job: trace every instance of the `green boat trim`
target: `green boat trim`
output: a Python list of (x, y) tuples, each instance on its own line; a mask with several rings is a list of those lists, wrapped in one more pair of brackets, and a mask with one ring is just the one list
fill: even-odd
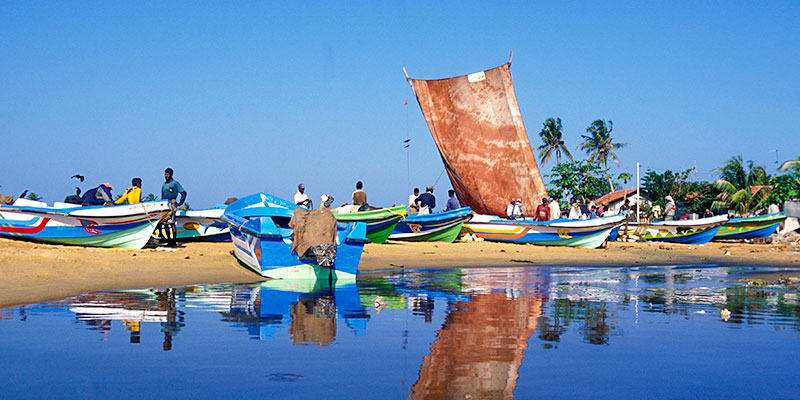
[(334, 211), (334, 215), (338, 221), (345, 222), (365, 222), (367, 225), (367, 238), (374, 243), (384, 243), (392, 232), (399, 221), (407, 215), (404, 204), (396, 207), (378, 209), (359, 212), (343, 213)]
[(428, 241), (434, 241), (453, 242), (459, 235), (465, 222), (463, 222), (441, 230), (428, 233), (423, 235), (403, 238), (392, 239), (390, 240), (407, 241), (415, 242)]

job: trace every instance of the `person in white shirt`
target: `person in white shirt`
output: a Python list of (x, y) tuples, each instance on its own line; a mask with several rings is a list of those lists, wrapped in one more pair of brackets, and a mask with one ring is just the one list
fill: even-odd
[(523, 206), (520, 198), (516, 199), (512, 198), (510, 203), (507, 207), (506, 212), (508, 219), (520, 219), (524, 217), (525, 211), (524, 206)]
[(419, 212), (419, 206), (416, 202), (417, 197), (419, 197), (419, 188), (414, 188), (413, 193), (409, 196), (408, 205), (408, 213), (410, 214), (414, 214)]
[(560, 204), (558, 200), (560, 198), (556, 195), (554, 195), (551, 199), (551, 201), (549, 205), (549, 207), (551, 211), (550, 220), (553, 220), (561, 218), (561, 215)]
[(303, 183), (298, 185), (298, 190), (294, 196), (294, 202), (299, 206), (303, 207), (307, 209), (312, 209), (312, 202), (304, 192), (305, 188)]
[(771, 203), (768, 207), (767, 213), (772, 214), (780, 212), (780, 209), (778, 205), (774, 203)]

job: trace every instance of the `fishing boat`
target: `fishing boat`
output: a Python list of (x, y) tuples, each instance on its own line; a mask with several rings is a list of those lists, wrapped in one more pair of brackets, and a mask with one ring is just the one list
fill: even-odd
[(354, 280), (364, 244), (368, 242), (366, 234), (366, 224), (357, 222), (347, 223), (337, 223), (335, 261), (329, 266), (321, 266), (317, 259), (304, 252), (301, 256), (292, 251), (293, 230), (289, 225), (297, 205), (283, 199), (264, 193), (256, 193), (240, 199), (230, 204), (220, 218), (228, 224), (236, 258), (243, 264), (263, 276), (274, 278), (349, 280)]
[(714, 238), (721, 226), (728, 221), (727, 216), (715, 216), (713, 217), (689, 220), (655, 221), (653, 222), (629, 223), (622, 228), (620, 234), (626, 234), (631, 240), (639, 240), (658, 241), (687, 244), (701, 244), (706, 243)]
[(103, 247), (141, 248), (146, 245), (163, 213), (169, 209), (166, 201), (146, 202), (128, 205), (106, 206), (81, 206), (57, 202), (52, 207), (43, 202), (24, 199), (18, 199), (11, 205), (0, 205), (0, 235), (11, 238), (58, 244)]
[(424, 214), (412, 214), (399, 221), (388, 238), (392, 240), (413, 241), (436, 241), (453, 242), (457, 237), (461, 231), (463, 224), (472, 218), (471, 207), (463, 207), (458, 209), (436, 213)]
[(619, 215), (583, 220), (560, 219), (548, 221), (536, 221), (528, 219), (520, 220), (511, 220), (488, 215), (477, 215), (464, 225), (479, 237), (489, 241), (536, 244), (537, 245), (564, 246), (594, 248), (600, 247), (608, 238), (612, 230), (623, 222), (626, 217)]
[(395, 228), (398, 222), (407, 215), (404, 204), (399, 206), (362, 211), (357, 211), (357, 206), (346, 206), (337, 208), (332, 211), (337, 220), (343, 222), (364, 222), (366, 225), (366, 234), (368, 239), (374, 243), (384, 243)]
[(177, 235), (176, 239), (182, 241), (196, 240), (211, 241), (225, 241), (230, 240), (229, 229), (228, 224), (224, 222), (221, 218), (224, 211), (227, 206), (223, 205), (219, 205), (213, 208), (198, 210), (179, 210), (176, 216)]
[(719, 229), (712, 240), (731, 239), (748, 239), (768, 237), (776, 232), (779, 226), (787, 217), (786, 212), (775, 213), (745, 218), (733, 218), (723, 224)]

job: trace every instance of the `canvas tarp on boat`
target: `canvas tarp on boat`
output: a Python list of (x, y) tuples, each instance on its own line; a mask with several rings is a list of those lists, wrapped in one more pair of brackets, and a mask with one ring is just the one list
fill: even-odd
[(511, 78), (510, 63), (495, 68), (467, 75), (444, 79), (432, 80), (411, 79), (418, 101), (437, 146), (454, 189), (462, 205), (468, 205), (477, 213), (505, 216), (506, 207), (512, 197), (522, 199), (527, 215), (533, 215), (535, 208), (547, 194), (524, 127)]

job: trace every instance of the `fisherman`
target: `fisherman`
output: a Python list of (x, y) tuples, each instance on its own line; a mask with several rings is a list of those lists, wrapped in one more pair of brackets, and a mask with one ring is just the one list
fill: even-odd
[(630, 209), (630, 202), (627, 198), (624, 202), (624, 203), (619, 209), (619, 214), (623, 214), (622, 215), (627, 217), (629, 213)]
[(553, 195), (550, 200), (551, 200), (550, 204), (549, 205), (551, 211), (550, 214), (550, 220), (554, 220), (562, 218), (561, 217), (561, 213), (559, 200), (559, 196), (557, 195)]
[(578, 205), (578, 201), (573, 197), (570, 201), (570, 208), (568, 214), (568, 218), (572, 220), (575, 220), (580, 219), (581, 212), (579, 207)]
[(551, 211), (550, 207), (548, 205), (550, 202), (548, 198), (544, 197), (541, 204), (537, 206), (536, 213), (536, 221), (547, 221), (550, 219)]
[(664, 209), (664, 220), (668, 221), (673, 220), (675, 215), (676, 209), (675, 203), (673, 199), (670, 195), (665, 196), (666, 203)]
[[(176, 239), (177, 234), (176, 217), (178, 207), (185, 203), (187, 193), (179, 182), (173, 179), (173, 172), (172, 168), (166, 168), (164, 173), (165, 181), (162, 185), (161, 196), (162, 201), (167, 199), (170, 211), (161, 219), (159, 227), (159, 236), (166, 239), (169, 246), (173, 247), (177, 246)], [(181, 200), (177, 200), (179, 194)]]
[(506, 210), (506, 214), (508, 218), (513, 220), (520, 219), (524, 217), (525, 211), (523, 204), (522, 206), (521, 198), (511, 198), (511, 201)]
[(455, 196), (455, 191), (451, 188), (448, 192), (449, 197), (447, 202), (445, 211), (455, 210), (461, 208), (461, 206), (459, 202)]
[(307, 209), (312, 209), (312, 202), (304, 192), (305, 188), (304, 184), (298, 184), (298, 189), (294, 196), (294, 201), (296, 205), (303, 207)]
[(430, 214), (434, 209), (436, 204), (435, 197), (433, 194), (434, 187), (430, 185), (426, 187), (426, 192), (419, 196), (414, 202), (420, 206), (419, 213), (421, 215)]
[(335, 198), (328, 194), (324, 194), (322, 195), (321, 196), (321, 202), (320, 209), (327, 208), (325, 209), (330, 209), (332, 204)]
[(414, 188), (413, 193), (409, 196), (409, 200), (408, 211), (409, 215), (418, 213), (420, 208), (419, 206), (416, 202), (416, 200), (419, 196), (419, 188)]
[(703, 218), (709, 218), (714, 216), (713, 212), (708, 208), (706, 208), (704, 214), (703, 213)]
[(90, 205), (113, 205), (112, 197), (111, 193), (112, 189), (111, 185), (108, 183), (103, 183), (97, 187), (89, 190), (84, 193), (81, 200), (83, 206)]
[(773, 202), (768, 206), (767, 212), (768, 214), (772, 214), (780, 212), (780, 209), (778, 205)]
[(590, 209), (590, 212), (588, 216), (589, 219), (596, 218), (598, 217), (597, 208), (595, 205), (592, 205)]
[(359, 206), (358, 211), (363, 211), (368, 209), (367, 200), (367, 194), (363, 190), (363, 184), (360, 180), (356, 184), (356, 190), (352, 194), (352, 199), (353, 205)]
[(579, 198), (577, 202), (580, 213), (580, 215), (578, 219), (585, 219), (589, 217), (590, 211), (589, 206), (583, 203), (583, 201)]
[(128, 188), (124, 194), (118, 199), (114, 203), (118, 205), (123, 203), (127, 200), (128, 204), (135, 204), (141, 202), (141, 189), (142, 183), (142, 179), (137, 177), (132, 179), (132, 186)]

